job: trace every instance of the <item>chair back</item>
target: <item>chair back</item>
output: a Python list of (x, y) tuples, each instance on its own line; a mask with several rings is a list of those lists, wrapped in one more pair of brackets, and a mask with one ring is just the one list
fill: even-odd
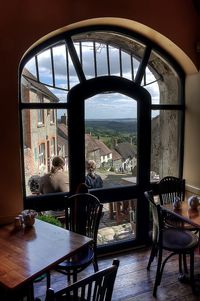
[(160, 204), (156, 204), (154, 200), (153, 191), (145, 191), (144, 194), (149, 203), (151, 212), (152, 213), (153, 221), (152, 239), (154, 243), (159, 243), (161, 240), (163, 225), (162, 213), (161, 209)]
[(86, 236), (92, 238), (94, 242), (96, 242), (99, 225), (103, 206), (100, 202), (97, 197), (89, 193), (78, 193), (71, 196), (66, 199), (65, 207), (66, 217), (66, 228), (69, 230)]
[(110, 267), (106, 268), (95, 273), (69, 286), (61, 290), (56, 292), (51, 288), (47, 289), (46, 301), (62, 301), (72, 300), (76, 301), (80, 300), (81, 301), (87, 300), (88, 301), (111, 301), (115, 281), (117, 272), (119, 265), (119, 260), (115, 259)]
[(160, 180), (159, 185), (159, 193), (160, 201), (161, 205), (166, 204), (173, 203), (176, 197), (177, 197), (181, 200), (179, 201), (184, 201), (185, 195), (185, 179), (183, 179), (171, 176), (167, 176)]

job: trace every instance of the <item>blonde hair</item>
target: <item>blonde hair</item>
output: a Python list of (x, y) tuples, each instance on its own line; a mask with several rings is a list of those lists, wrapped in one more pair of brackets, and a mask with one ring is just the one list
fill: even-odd
[(87, 163), (87, 170), (91, 169), (95, 170), (96, 168), (96, 162), (93, 160), (88, 160)]

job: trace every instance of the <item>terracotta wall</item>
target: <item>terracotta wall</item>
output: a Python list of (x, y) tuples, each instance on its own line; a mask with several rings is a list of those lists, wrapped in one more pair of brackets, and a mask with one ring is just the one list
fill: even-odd
[[(44, 0), (40, 1), (22, 0), (15, 0), (13, 1), (1, 1), (0, 8), (1, 15), (0, 22), (0, 46), (1, 70), (0, 74), (1, 96), (1, 115), (0, 122), (1, 134), (0, 138), (1, 144), (0, 152), (1, 156), (0, 222), (8, 219), (8, 217), (17, 214), (22, 208), (22, 199), (20, 166), (18, 108), (18, 87), (17, 78), (18, 66), (21, 58), (25, 51), (36, 41), (43, 36), (54, 30), (72, 23), (92, 18), (105, 17), (115, 17), (128, 19), (140, 22), (154, 29), (167, 37), (180, 47), (192, 60), (197, 66), (198, 58), (195, 47), (198, 39), (200, 40), (198, 29), (199, 20), (191, 1), (184, 1), (180, 0), (168, 1), (153, 0), (149, 1), (143, 0), (136, 1), (132, 0), (103, 0), (99, 1), (89, 0)], [(199, 177), (196, 184), (200, 187), (200, 178), (199, 171), (194, 175)]]

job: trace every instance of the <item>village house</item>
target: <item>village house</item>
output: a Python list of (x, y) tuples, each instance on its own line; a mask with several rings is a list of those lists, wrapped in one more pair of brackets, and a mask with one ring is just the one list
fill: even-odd
[[(24, 151), (24, 156), (25, 174), (27, 194), (29, 194), (30, 185), (30, 181), (29, 181), (31, 177), (40, 176), (50, 171), (51, 164), (51, 160), (57, 153), (57, 115), (56, 110), (52, 109), (41, 109), (33, 110), (24, 110), (23, 115), (23, 120), (22, 120), (24, 127), (23, 135)], [(50, 90), (43, 85), (37, 82), (35, 76), (26, 69), (23, 70), (22, 85), (22, 96), (23, 102), (28, 103), (36, 103), (38, 102), (43, 103), (58, 102), (59, 100)]]

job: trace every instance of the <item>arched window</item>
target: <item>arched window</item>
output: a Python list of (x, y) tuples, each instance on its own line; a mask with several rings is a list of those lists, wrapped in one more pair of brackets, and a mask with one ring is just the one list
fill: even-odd
[[(50, 171), (53, 157), (57, 155), (62, 156), (66, 162), (64, 168), (69, 184), (66, 192), (73, 192), (78, 181), (84, 181), (85, 171), (85, 161), (92, 159), (96, 162), (96, 171), (103, 180), (103, 188), (93, 190), (101, 199), (108, 211), (109, 227), (124, 227), (126, 231), (121, 231), (117, 240), (130, 242), (133, 238), (137, 244), (144, 239), (147, 230), (141, 230), (140, 210), (144, 209), (141, 190), (146, 186), (154, 183), (164, 176), (169, 175), (180, 176), (182, 172), (182, 156), (183, 134), (184, 108), (183, 85), (184, 75), (181, 69), (172, 58), (156, 45), (147, 39), (131, 31), (122, 29), (115, 26), (102, 26), (81, 27), (50, 38), (33, 49), (23, 59), (20, 66), (20, 108), (23, 146), (22, 144), (25, 203), (27, 207), (33, 198), (39, 198), (37, 187), (33, 189), (31, 179), (38, 179)], [(115, 239), (105, 240), (101, 232), (99, 244), (104, 245), (116, 243)], [(150, 97), (150, 105), (146, 112), (144, 97)], [(117, 78), (125, 79), (124, 86)], [(110, 77), (112, 84), (108, 84)], [(92, 92), (85, 93), (85, 89)], [(126, 232), (130, 232), (127, 239)], [(144, 216), (148, 216), (147, 211)]]

